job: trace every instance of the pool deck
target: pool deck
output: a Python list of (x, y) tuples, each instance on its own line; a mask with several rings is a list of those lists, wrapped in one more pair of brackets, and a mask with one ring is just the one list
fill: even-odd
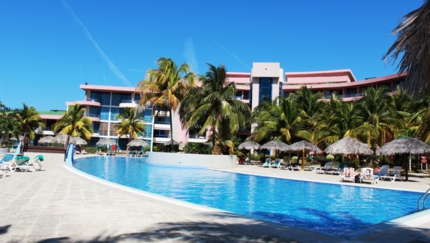
[[(343, 242), (430, 242), (430, 212), (425, 211), (406, 217), (372, 227), (340, 237), (289, 227), (278, 224), (243, 217), (230, 213), (191, 204), (102, 182), (65, 167), (62, 154), (45, 154), (42, 171), (34, 172), (16, 172), (0, 179), (0, 242), (177, 242)], [(303, 172), (282, 170), (248, 165), (241, 165), (226, 171), (284, 178), (308, 180), (333, 183), (339, 183), (339, 176), (318, 174), (310, 171)], [(409, 182), (381, 181), (373, 185), (359, 185), (364, 186), (417, 191), (426, 191), (430, 186), (430, 178), (425, 174), (412, 174)], [(31, 158), (37, 154), (25, 153)]]

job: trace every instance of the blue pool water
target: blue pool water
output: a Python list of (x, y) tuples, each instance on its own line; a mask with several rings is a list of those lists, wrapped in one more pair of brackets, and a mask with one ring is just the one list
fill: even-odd
[(311, 182), (247, 175), (202, 169), (177, 167), (171, 167), (146, 164), (142, 158), (112, 157), (103, 156), (81, 159), (74, 161), (74, 167), (81, 171), (106, 180), (145, 191), (201, 205), (228, 211), (256, 218), (335, 235), (341, 235), (416, 212), (416, 204), (421, 193), (400, 191)]

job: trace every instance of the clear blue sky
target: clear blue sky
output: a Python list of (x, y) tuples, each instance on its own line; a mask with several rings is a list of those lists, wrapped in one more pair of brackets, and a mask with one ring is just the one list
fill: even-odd
[(158, 57), (169, 57), (179, 64), (187, 61), (196, 73), (205, 74), (208, 62), (216, 66), (224, 64), (229, 72), (249, 72), (253, 62), (280, 62), (285, 72), (315, 71), (342, 69), (351, 69), (358, 80), (397, 73), (397, 64), (385, 63), (381, 58), (396, 39), (390, 33), (398, 24), (404, 15), (422, 5), (423, 0), (374, 0), (356, 1), (334, 0), (236, 1), (232, 0), (206, 1), (103, 0), (82, 1), (74, 0), (15, 0), (11, 1), (0, 1), (0, 101), (10, 108), (21, 108), (23, 103), (40, 111), (66, 108), (65, 101), (83, 100), (85, 94), (78, 86), (83, 83), (102, 85), (135, 87), (144, 76), (147, 69), (156, 67), (155, 62)]

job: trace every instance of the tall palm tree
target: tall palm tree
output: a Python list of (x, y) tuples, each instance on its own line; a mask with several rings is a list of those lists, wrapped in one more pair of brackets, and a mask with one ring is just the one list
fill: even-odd
[[(251, 116), (251, 111), (248, 105), (240, 101), (235, 99), (236, 89), (234, 83), (229, 83), (226, 78), (226, 70), (224, 65), (217, 67), (208, 63), (209, 68), (205, 77), (201, 77), (202, 86), (192, 88), (185, 97), (181, 105), (180, 111), (182, 124), (187, 128), (199, 128), (199, 133), (201, 134), (208, 129), (212, 131), (212, 142), (215, 150), (216, 141), (222, 142), (230, 141), (240, 128), (246, 128), (247, 122)], [(229, 144), (233, 144), (229, 142), (225, 144)]]
[(191, 72), (189, 66), (185, 63), (178, 67), (172, 59), (162, 57), (157, 60), (158, 69), (149, 69), (146, 75), (146, 79), (142, 81), (138, 84), (137, 91), (140, 92), (141, 96), (139, 103), (141, 107), (152, 106), (153, 112), (153, 116), (159, 113), (155, 111), (160, 111), (169, 112), (170, 126), (171, 149), (173, 150), (173, 129), (172, 116), (177, 110), (182, 99), (189, 89), (190, 87), (194, 86), (195, 73)]
[(119, 138), (124, 135), (129, 135), (129, 141), (138, 137), (138, 134), (142, 134), (146, 133), (145, 130), (145, 125), (143, 121), (143, 120), (138, 119), (141, 117), (141, 113), (136, 113), (136, 109), (134, 108), (126, 108), (120, 113), (118, 117), (121, 119), (121, 123), (115, 125), (116, 129), (117, 127), (116, 134), (117, 132)]
[(291, 98), (279, 97), (272, 102), (268, 101), (263, 102), (255, 111), (253, 114), (253, 121), (257, 123), (257, 126), (254, 130), (252, 135), (255, 141), (278, 139), (289, 144), (294, 141), (300, 138), (301, 139), (311, 140), (312, 136), (311, 132), (306, 129), (306, 125), (303, 118), (306, 116), (305, 112), (297, 106), (296, 102)]
[(413, 96), (424, 95), (430, 93), (430, 31), (428, 31), (430, 24), (430, 2), (425, 0), (421, 7), (412, 11), (404, 16), (404, 20), (391, 33), (398, 36), (396, 40), (383, 57), (385, 60), (391, 53), (391, 57), (394, 63), (401, 53), (403, 55), (400, 60), (399, 69), (399, 73), (407, 72), (405, 87)]
[(73, 105), (68, 107), (70, 108), (66, 111), (64, 115), (54, 125), (54, 131), (62, 134), (66, 134), (70, 135), (74, 137), (81, 137), (88, 141), (91, 139), (91, 135), (93, 131), (92, 126), (92, 121), (89, 117), (85, 117), (85, 108), (78, 104)]
[(44, 123), (43, 123), (39, 113), (38, 113), (34, 107), (29, 107), (25, 104), (23, 104), (23, 108), (20, 110), (14, 112), (14, 113), (18, 118), (21, 124), (22, 128), (22, 132), (25, 133), (29, 134), (30, 139), (32, 140), (34, 139), (36, 134), (35, 129), (39, 127), (44, 127)]

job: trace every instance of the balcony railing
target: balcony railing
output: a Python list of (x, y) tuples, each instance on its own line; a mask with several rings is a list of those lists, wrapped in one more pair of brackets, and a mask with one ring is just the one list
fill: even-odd
[(163, 138), (167, 138), (170, 136), (167, 134), (154, 134), (154, 137)]
[(158, 120), (157, 122), (157, 120), (153, 122), (156, 124), (166, 124), (164, 125), (169, 124), (171, 123), (167, 120), (168, 121), (164, 120), (166, 121)]
[(99, 102), (98, 99), (94, 98), (89, 97), (91, 98), (86, 97), (84, 100), (86, 101)]
[(108, 135), (108, 131), (106, 130), (99, 130), (99, 134), (102, 136), (107, 136)]
[(85, 114), (84, 112), (84, 116), (86, 116), (100, 118), (100, 114), (94, 113), (87, 113)]

